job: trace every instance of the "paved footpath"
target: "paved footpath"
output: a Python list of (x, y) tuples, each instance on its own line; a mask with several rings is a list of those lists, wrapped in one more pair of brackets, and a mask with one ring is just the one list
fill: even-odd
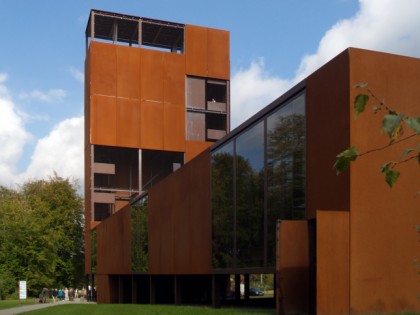
[[(65, 301), (59, 301), (61, 302), (51, 303), (42, 303), (36, 304), (24, 305), (12, 308), (1, 310), (0, 311), (0, 315), (11, 315), (18, 314), (31, 311), (45, 308), (50, 307), (52, 307), (65, 304), (76, 303), (81, 303), (77, 301), (73, 302)], [(88, 302), (83, 302), (86, 303)]]

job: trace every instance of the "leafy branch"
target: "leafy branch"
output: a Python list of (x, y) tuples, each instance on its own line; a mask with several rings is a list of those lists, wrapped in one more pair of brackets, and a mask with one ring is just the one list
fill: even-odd
[[(384, 100), (377, 97), (371, 89), (367, 88), (367, 83), (354, 84), (354, 88), (366, 88), (366, 93), (360, 93), (356, 95), (354, 102), (354, 116), (356, 120), (359, 115), (364, 112), (371, 98), (376, 102), (372, 109), (373, 113), (376, 114), (381, 111), (385, 111), (381, 127), (381, 131), (386, 132), (390, 140), (387, 145), (380, 147), (371, 149), (361, 153), (358, 150), (355, 146), (350, 147), (340, 153), (336, 157), (336, 161), (334, 165), (337, 175), (349, 168), (351, 163), (357, 160), (358, 158), (376, 151), (381, 151), (393, 145), (407, 140), (420, 134), (420, 116), (412, 117), (398, 112), (386, 104)], [(386, 183), (392, 188), (401, 173), (395, 168), (399, 165), (415, 159), (420, 165), (420, 145), (416, 149), (412, 148), (406, 148), (397, 161), (388, 161), (380, 167), (380, 171), (384, 174)], [(408, 136), (403, 137), (405, 127), (414, 132)]]

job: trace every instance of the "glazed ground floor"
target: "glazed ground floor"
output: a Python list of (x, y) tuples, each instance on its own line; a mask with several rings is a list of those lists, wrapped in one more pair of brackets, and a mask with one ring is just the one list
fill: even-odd
[(267, 288), (266, 292), (261, 296), (257, 296), (251, 287), (251, 283), (250, 278), (258, 275), (243, 274), (186, 275), (97, 275), (94, 274), (86, 276), (87, 286), (97, 287), (98, 294), (97, 299), (98, 303), (122, 303), (145, 304), (176, 304), (174, 305), (189, 304), (211, 305), (214, 307), (220, 307), (224, 305), (244, 305), (275, 308), (275, 286), (276, 278), (274, 274), (260, 274), (261, 279), (269, 277), (272, 288)]

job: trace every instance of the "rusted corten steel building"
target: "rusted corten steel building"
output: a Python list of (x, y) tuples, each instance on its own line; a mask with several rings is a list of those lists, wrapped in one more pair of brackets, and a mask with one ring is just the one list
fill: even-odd
[[(89, 44), (86, 72), (86, 167), (86, 274), (96, 282), (99, 303), (210, 303), (217, 306), (229, 303), (254, 303), (265, 299), (250, 299), (250, 276), (273, 273), (275, 290), (272, 306), (276, 305), (278, 313), (357, 314), (381, 312), (420, 311), (416, 261), (419, 251), (417, 226), (420, 221), (417, 193), (418, 175), (413, 164), (405, 162), (399, 166), (402, 175), (392, 190), (387, 185), (378, 169), (385, 161), (397, 159), (406, 148), (418, 146), (415, 137), (360, 158), (349, 170), (338, 176), (333, 168), (336, 155), (349, 146), (357, 146), (360, 152), (387, 146), (389, 137), (380, 133), (382, 116), (367, 112), (354, 119), (352, 102), (359, 91), (351, 87), (356, 83), (367, 82), (376, 95), (402, 113), (412, 116), (420, 115), (416, 100), (420, 99), (420, 59), (351, 48), (344, 51), (234, 130), (229, 132), (229, 41), (227, 32), (185, 25), (183, 44), (165, 43), (163, 48), (172, 51), (148, 50), (139, 45), (139, 37), (146, 43), (152, 42), (148, 34), (146, 19), (132, 17), (140, 33), (123, 31), (119, 16), (93, 10), (87, 32), (104, 16), (104, 23)], [(184, 96), (182, 126), (176, 129), (176, 114), (166, 115), (165, 86), (175, 79), (162, 69), (159, 77), (145, 65), (150, 55), (159, 55), (157, 64), (164, 69), (168, 58), (181, 58), (184, 71), (177, 82)], [(149, 86), (143, 80), (160, 77), (163, 83), (160, 102), (149, 95), (156, 86)], [(180, 132), (184, 140), (177, 142), (177, 132), (165, 133), (169, 126)], [(210, 72), (210, 64), (219, 69), (223, 63), (226, 72)], [(108, 41), (112, 38), (118, 45), (96, 41), (104, 37)], [(120, 50), (128, 53), (119, 59)], [(132, 59), (135, 66), (125, 65)], [(119, 42), (131, 44), (125, 48)], [(149, 71), (145, 78), (142, 71)]]
[[(110, 274), (131, 274), (131, 269), (121, 268), (121, 264), (130, 261), (130, 230), (124, 230), (124, 224), (113, 224), (112, 220), (121, 219), (124, 223), (127, 218), (120, 210), (134, 197), (144, 192), (229, 132), (230, 88), (229, 32), (202, 27), (95, 10), (91, 10), (86, 32), (85, 89), (85, 167), (86, 273), (92, 286), (96, 286), (95, 275), (97, 275), (98, 299), (102, 302), (106, 300), (102, 292), (106, 288), (112, 288)], [(101, 254), (115, 248), (103, 261)], [(106, 230), (106, 234), (96, 233), (95, 227)], [(123, 245), (115, 247), (116, 241), (121, 241)], [(96, 267), (96, 252), (99, 260)]]
[[(420, 97), (420, 59), (351, 48), (344, 51), (188, 163), (155, 186), (122, 211), (121, 216), (132, 217), (131, 227), (142, 220), (132, 219), (147, 214), (147, 250), (132, 256), (125, 268), (133, 267), (140, 256), (147, 256), (146, 271), (152, 275), (172, 275), (168, 301), (183, 302), (185, 283), (193, 279), (192, 274), (200, 275), (209, 285), (213, 305), (226, 302), (230, 295), (226, 283), (229, 274), (235, 274), (237, 280), (245, 283), (244, 298), (237, 288), (234, 295), (238, 301), (246, 302), (250, 274), (276, 273), (276, 305), (279, 314), (368, 314), (420, 310), (420, 303), (417, 297), (419, 280), (416, 262), (419, 252), (417, 225), (420, 221), (417, 193), (419, 176), (416, 161), (399, 165), (401, 175), (396, 185), (390, 190), (379, 170), (386, 161), (398, 159), (404, 149), (417, 147), (418, 142), (406, 128), (406, 140), (388, 147), (389, 137), (380, 132), (382, 117), (369, 109), (356, 120), (353, 113), (353, 102), (359, 90), (352, 87), (356, 83), (367, 82), (376, 95), (401, 113), (411, 116), (420, 115), (416, 102)], [(387, 147), (361, 157), (349, 170), (338, 176), (333, 168), (336, 154), (351, 146), (356, 146), (360, 152)], [(132, 228), (133, 245), (142, 244), (141, 232)], [(117, 292), (109, 291), (108, 301), (117, 301)]]

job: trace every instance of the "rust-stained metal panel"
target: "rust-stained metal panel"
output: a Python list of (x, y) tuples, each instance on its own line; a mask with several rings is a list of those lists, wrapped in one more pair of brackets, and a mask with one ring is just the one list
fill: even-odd
[(191, 111), (187, 112), (186, 120), (187, 128), (187, 140), (194, 141), (205, 141), (206, 137), (205, 124), (205, 114), (201, 112), (189, 112)]
[[(339, 176), (330, 168), (334, 165), (336, 155), (344, 149), (350, 146), (349, 121), (350, 117), (349, 104), (349, 61), (347, 53), (343, 53), (324, 66), (321, 71), (317, 71), (307, 79), (306, 96), (306, 129), (307, 145), (306, 150), (307, 162), (307, 218), (315, 218), (316, 209), (337, 209), (348, 210), (350, 206), (350, 183), (349, 173), (345, 172)], [(328, 126), (328, 128), (320, 128), (320, 126)], [(321, 148), (323, 154), (319, 154)], [(318, 178), (323, 178), (322, 182)]]
[(113, 193), (101, 193), (95, 192), (93, 195), (93, 202), (95, 203), (99, 203), (114, 204), (115, 202), (115, 194)]
[(321, 211), (317, 210), (317, 217), (316, 242), (317, 255), (316, 264), (317, 273), (316, 277), (317, 281), (317, 314), (350, 314), (350, 212), (344, 211)]
[(223, 102), (224, 103), (220, 102), (212, 101), (208, 101), (207, 104), (207, 109), (213, 111), (221, 112), (226, 113), (227, 109), (227, 104)]
[(185, 110), (183, 106), (165, 103), (164, 106), (164, 150), (172, 151), (185, 152)]
[(309, 253), (309, 244), (308, 221), (285, 220), (277, 222), (277, 252), (276, 271), (278, 276), (276, 284), (277, 288), (277, 297), (279, 314), (309, 314), (309, 298), (310, 294), (309, 289), (309, 266), (310, 262)]
[(90, 83), (90, 54), (87, 54), (86, 57), (84, 69), (85, 69), (85, 74), (84, 81), (85, 79), (84, 90), (84, 141), (85, 149), (86, 151), (86, 147), (90, 145), (90, 129), (91, 125), (90, 116), (91, 108), (90, 110), (91, 105), (90, 98), (91, 94)]
[(207, 29), (207, 50), (208, 48), (207, 57), (207, 73), (208, 77), (230, 80), (230, 63), (229, 36), (229, 32), (227, 31), (212, 29)]
[(93, 95), (91, 98), (91, 143), (94, 144), (109, 145), (116, 146), (116, 114), (117, 110), (116, 105), (116, 98), (107, 96)]
[(187, 84), (186, 88), (187, 98), (187, 107), (190, 108), (198, 108), (204, 110), (205, 110), (205, 106), (206, 102), (205, 97), (205, 92), (206, 82), (204, 78), (191, 77), (187, 77)]
[[(198, 157), (153, 187), (149, 191), (149, 272), (156, 274), (207, 274), (211, 272), (211, 218), (210, 195), (210, 152), (207, 150)], [(166, 198), (161, 198), (163, 192)]]
[(94, 94), (108, 95), (115, 96), (117, 89), (117, 77), (116, 73), (117, 69), (117, 62), (116, 53), (117, 45), (95, 42), (91, 42), (90, 47), (90, 59), (91, 69), (90, 73), (91, 93)]
[[(402, 174), (391, 190), (386, 183), (383, 176), (378, 170), (381, 164), (400, 156), (404, 149), (418, 147), (418, 137), (409, 138), (410, 131), (405, 128), (405, 141), (388, 146), (389, 139), (380, 132), (383, 116), (368, 111), (355, 120), (351, 114), (349, 118), (351, 144), (357, 147), (360, 153), (373, 148), (388, 147), (384, 150), (363, 156), (350, 168), (350, 227), (351, 231), (350, 250), (351, 263), (350, 268), (351, 281), (350, 308), (356, 314), (380, 312), (388, 313), (420, 310), (419, 299), (411, 292), (418, 292), (419, 280), (414, 267), (408, 267), (419, 247), (418, 236), (415, 226), (420, 221), (419, 200), (414, 196), (417, 191), (419, 174), (412, 163), (401, 163), (397, 168)], [(384, 99), (385, 103), (399, 112), (415, 117), (420, 115), (420, 108), (415, 100), (420, 98), (419, 80), (420, 66), (420, 59), (351, 48), (349, 52), (350, 64), (350, 86), (360, 82), (369, 82), (369, 87), (378, 98)], [(358, 89), (350, 89), (349, 108), (357, 94), (365, 91)], [(369, 100), (369, 106), (375, 104), (374, 100)], [(394, 290), (389, 288), (399, 288)]]
[(131, 243), (130, 208), (128, 207), (117, 212), (112, 216), (108, 218), (96, 227), (97, 237), (97, 274), (127, 274), (131, 272)]
[(97, 302), (100, 303), (111, 303), (110, 290), (111, 290), (109, 280), (109, 275), (105, 274), (106, 275), (96, 274), (96, 284), (99, 289), (100, 286), (101, 290), (97, 290)]
[(164, 106), (162, 102), (142, 101), (141, 106), (141, 116), (140, 121), (141, 131), (141, 147), (147, 149), (163, 150), (164, 146)]
[(186, 25), (185, 31), (186, 37), (185, 42), (186, 50), (185, 48), (186, 60), (186, 70), (188, 75), (193, 75), (205, 77), (207, 76), (207, 28), (196, 26), (190, 25)]
[[(155, 206), (150, 207), (150, 198), (148, 208), (149, 218), (148, 237), (149, 263), (149, 273), (166, 274), (174, 274), (174, 234), (173, 217), (174, 213), (169, 208), (165, 207), (168, 196), (165, 191), (165, 198), (160, 197), (159, 200), (154, 201)], [(157, 213), (152, 213), (155, 209), (159, 209)]]
[(115, 173), (115, 164), (105, 163), (94, 163), (93, 167), (94, 171), (94, 173), (99, 174), (107, 174), (114, 175)]
[(164, 81), (165, 77), (164, 58), (164, 52), (156, 51), (157, 50), (141, 49), (139, 48), (141, 55), (141, 83), (141, 89), (140, 91), (142, 100), (157, 101), (164, 102)]
[[(116, 212), (119, 211), (129, 204), (130, 203), (126, 200), (116, 200), (115, 205), (115, 210)], [(116, 195), (118, 195), (117, 193)], [(129, 199), (128, 197), (127, 199)]]
[(226, 131), (225, 130), (207, 129), (207, 139), (214, 140), (218, 140), (222, 138), (222, 137), (226, 135)]
[(212, 142), (211, 142), (191, 141), (186, 141), (186, 162), (190, 161), (191, 160), (198, 155), (208, 148), (214, 143)]
[(164, 99), (165, 103), (179, 104), (184, 105), (185, 103), (185, 54), (165, 53), (164, 56)]
[(131, 98), (140, 99), (140, 50), (135, 48), (125, 46), (117, 45), (117, 52), (116, 50), (117, 57), (117, 91), (116, 95), (119, 97), (124, 97)]
[(140, 100), (136, 99), (118, 98), (117, 101), (116, 131), (117, 146), (125, 147), (138, 148), (140, 147)]
[(91, 203), (91, 146), (88, 141), (86, 144), (85, 142), (84, 163), (84, 174), (85, 178), (84, 197), (84, 203), (85, 207), (84, 211), (85, 219), (84, 233), (85, 241), (85, 274), (90, 273), (91, 267), (91, 255), (90, 232), (90, 227), (92, 206)]

